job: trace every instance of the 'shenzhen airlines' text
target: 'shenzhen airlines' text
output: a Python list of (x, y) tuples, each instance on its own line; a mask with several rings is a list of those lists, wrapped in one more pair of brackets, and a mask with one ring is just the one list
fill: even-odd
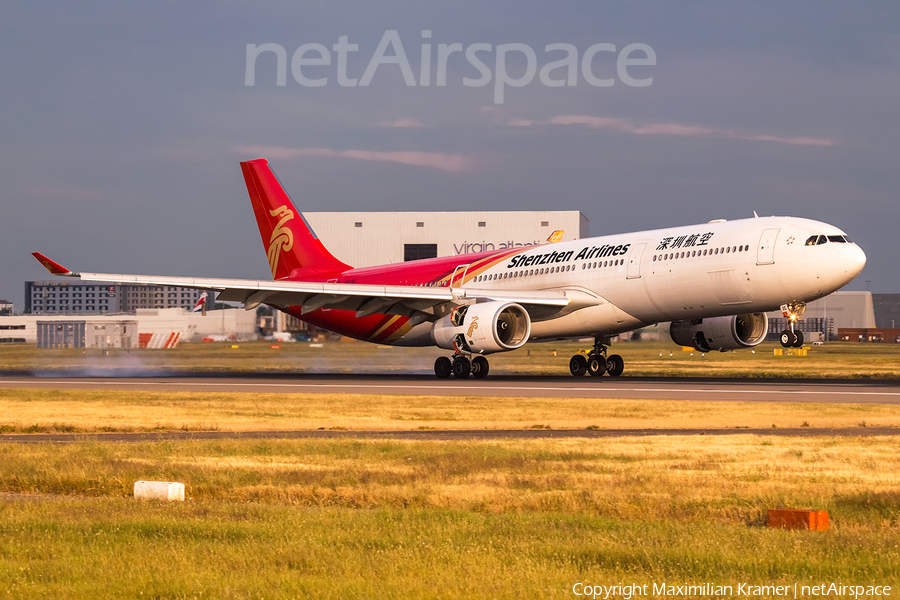
[[(517, 256), (512, 258), (506, 268), (517, 268), (554, 263), (566, 262), (573, 259), (574, 249), (566, 252), (559, 252), (555, 251), (548, 253), (524, 256)], [(617, 245), (589, 246), (581, 249), (578, 254), (574, 256), (574, 260), (591, 260), (595, 258), (604, 258), (612, 256), (621, 256), (628, 252), (631, 244)]]

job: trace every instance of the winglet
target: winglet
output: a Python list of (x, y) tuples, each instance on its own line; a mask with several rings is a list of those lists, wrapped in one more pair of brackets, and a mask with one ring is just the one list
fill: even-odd
[(33, 252), (32, 254), (52, 275), (67, 276), (74, 277), (79, 275), (73, 272), (38, 252)]

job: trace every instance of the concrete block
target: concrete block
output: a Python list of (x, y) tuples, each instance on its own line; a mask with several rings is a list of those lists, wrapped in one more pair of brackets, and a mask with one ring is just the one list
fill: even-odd
[(828, 531), (829, 527), (828, 511), (804, 510), (776, 509), (770, 509), (768, 512), (768, 526), (773, 528), (790, 529), (803, 529), (815, 531)]
[(136, 481), (134, 485), (134, 498), (150, 499), (174, 501), (184, 501), (184, 484), (176, 482)]

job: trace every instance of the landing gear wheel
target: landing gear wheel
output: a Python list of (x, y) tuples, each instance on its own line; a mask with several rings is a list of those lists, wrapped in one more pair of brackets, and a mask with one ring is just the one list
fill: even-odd
[(479, 379), (487, 377), (489, 370), (489, 362), (484, 356), (477, 356), (472, 359), (471, 366), (472, 375), (476, 378)]
[(453, 375), (457, 378), (464, 378), (468, 377), (471, 371), (471, 363), (465, 356), (458, 356), (453, 360), (452, 367)]
[(796, 340), (797, 339), (794, 333), (790, 330), (784, 330), (781, 334), (780, 339), (781, 345), (785, 348), (792, 347)]
[(449, 378), (452, 372), (452, 361), (447, 357), (443, 356), (438, 358), (437, 358), (434, 364), (434, 371), (436, 376), (441, 379), (445, 379)]
[(569, 365), (570, 371), (573, 376), (583, 376), (587, 371), (587, 360), (584, 356), (580, 354), (576, 354), (570, 359), (570, 363)]
[(802, 347), (804, 342), (804, 336), (802, 331), (794, 331), (795, 338), (796, 338), (793, 344), (793, 347), (798, 348)]
[(612, 354), (607, 359), (607, 371), (611, 377), (618, 377), (623, 373), (624, 369), (624, 361), (620, 355)]
[(607, 360), (602, 356), (596, 355), (588, 358), (587, 363), (587, 372), (592, 376), (603, 376), (607, 371)]

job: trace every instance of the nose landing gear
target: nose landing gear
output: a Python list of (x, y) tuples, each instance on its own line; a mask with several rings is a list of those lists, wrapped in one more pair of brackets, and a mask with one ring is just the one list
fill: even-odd
[(569, 364), (570, 371), (573, 376), (582, 376), (586, 373), (597, 377), (607, 374), (613, 377), (619, 377), (624, 372), (624, 361), (621, 356), (615, 354), (607, 356), (607, 352), (610, 341), (608, 336), (595, 337), (594, 347), (587, 355), (577, 354), (572, 357)]
[(789, 329), (782, 331), (780, 338), (780, 342), (783, 347), (788, 348), (792, 347), (799, 348), (803, 346), (804, 340), (803, 332), (795, 328), (796, 324), (800, 317), (805, 313), (806, 305), (804, 302), (784, 304), (781, 308), (784, 317), (789, 319)]

